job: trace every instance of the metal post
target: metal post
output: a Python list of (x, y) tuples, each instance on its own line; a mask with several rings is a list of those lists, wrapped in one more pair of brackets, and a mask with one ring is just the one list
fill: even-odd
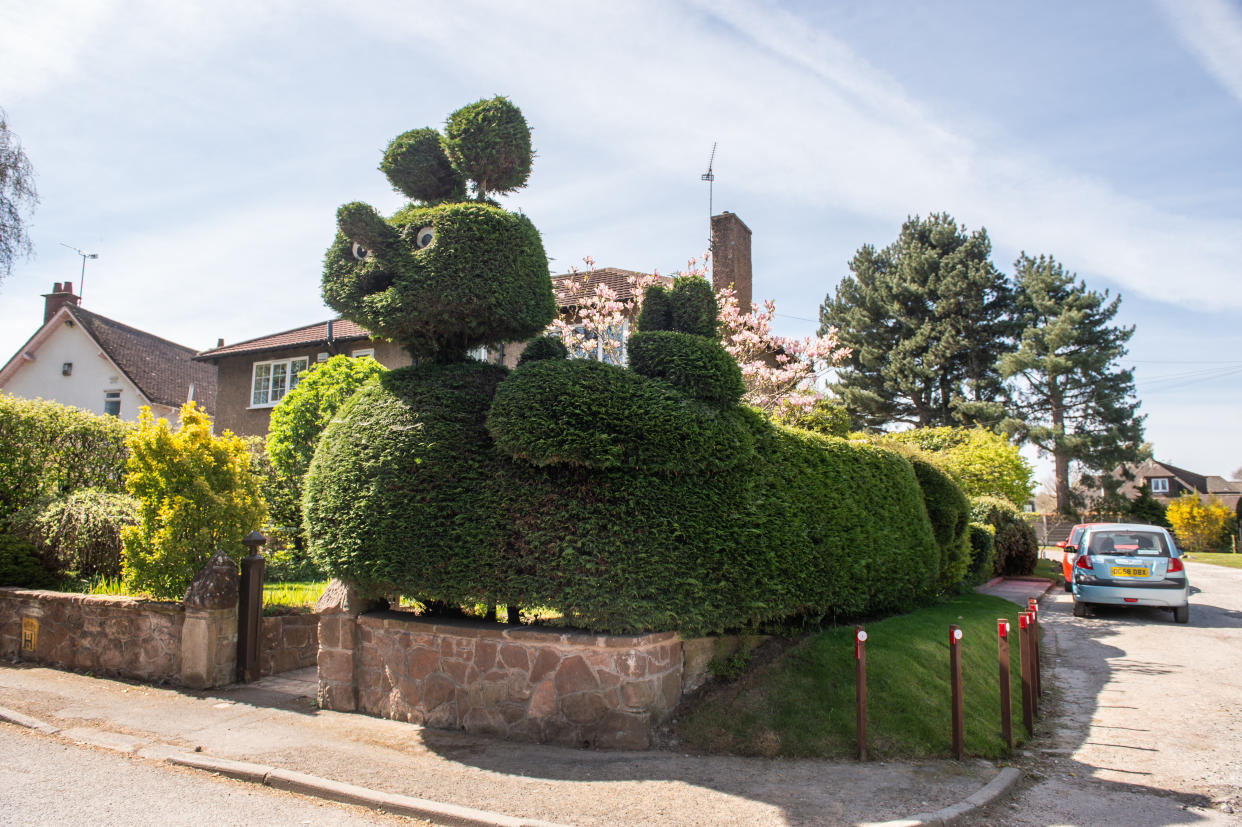
[(1013, 749), (1011, 694), (1009, 622), (1003, 618), (998, 620), (998, 645), (1001, 724), (1002, 737), (1009, 748)]
[(1037, 600), (1033, 598), (1028, 598), (1028, 608), (1032, 621), (1031, 629), (1033, 664), (1033, 694), (1037, 714), (1042, 692), (1042, 676), (1040, 650), (1040, 639), (1041, 635)]
[(960, 641), (962, 637), (962, 630), (956, 625), (950, 625), (950, 663), (952, 722), (952, 740), (954, 757), (958, 760), (963, 759), (964, 749), (964, 731)]
[(265, 563), (261, 549), (268, 539), (258, 531), (253, 531), (241, 541), (251, 553), (242, 560), (239, 587), (238, 636), (237, 668), (240, 682), (253, 682), (260, 678), (260, 660), (261, 624)]
[(1023, 715), (1023, 722), (1029, 734), (1033, 734), (1034, 708), (1032, 673), (1031, 639), (1030, 630), (1031, 621), (1029, 613), (1022, 611), (1019, 615), (1020, 637), (1019, 645), (1020, 651)]
[(867, 716), (866, 685), (866, 662), (865, 643), (867, 639), (867, 633), (860, 625), (855, 628), (856, 684), (856, 726), (858, 761), (867, 761), (866, 744)]

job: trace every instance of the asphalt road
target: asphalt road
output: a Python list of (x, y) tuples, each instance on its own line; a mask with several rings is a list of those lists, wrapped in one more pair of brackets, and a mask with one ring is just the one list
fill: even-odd
[(1041, 619), (1050, 649), (1044, 660), (1056, 673), (1044, 682), (1054, 687), (1044, 702), (1045, 722), (1021, 761), (1032, 778), (1016, 795), (961, 822), (970, 825), (1153, 825), (1242, 824), (1242, 570), (1187, 563), (1192, 588), (1190, 624), (1174, 624), (1167, 610), (1098, 608), (1090, 618), (1073, 618), (1071, 596), (1058, 590), (1049, 593)]
[(320, 801), (199, 772), (177, 768), (102, 749), (71, 744), (7, 724), (0, 724), (0, 825), (125, 825), (131, 827), (230, 825), (419, 825), (423, 822), (375, 813), (361, 808)]

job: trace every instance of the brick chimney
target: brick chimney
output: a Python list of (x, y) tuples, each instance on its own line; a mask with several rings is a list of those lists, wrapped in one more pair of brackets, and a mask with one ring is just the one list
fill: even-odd
[(730, 286), (734, 288), (740, 312), (749, 312), (752, 300), (751, 230), (734, 214), (726, 211), (711, 217), (712, 255), (712, 285), (715, 290)]
[(43, 323), (46, 324), (63, 306), (68, 305), (79, 306), (81, 297), (73, 294), (73, 287), (72, 282), (56, 282), (51, 293), (42, 295), (45, 299), (45, 311)]

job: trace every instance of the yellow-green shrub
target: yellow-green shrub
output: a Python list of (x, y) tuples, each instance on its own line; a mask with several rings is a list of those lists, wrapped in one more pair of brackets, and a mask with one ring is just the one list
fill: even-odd
[(1167, 506), (1166, 516), (1178, 538), (1179, 544), (1189, 551), (1207, 551), (1214, 550), (1220, 545), (1225, 526), (1230, 516), (1230, 512), (1214, 495), (1205, 505), (1196, 493), (1186, 492)]
[(245, 552), (239, 540), (262, 524), (266, 510), (260, 494), (258, 479), (250, 472), (248, 451), (243, 440), (227, 431), (219, 436), (212, 435), (210, 417), (193, 403), (185, 403), (180, 412), (180, 427), (173, 432), (165, 419), (155, 419), (148, 408), (142, 408), (137, 430), (127, 439), (131, 453), (127, 463), (126, 490), (140, 502), (138, 526), (123, 529), (125, 585), (131, 589), (146, 591), (159, 598), (179, 599), (215, 549), (222, 549), (238, 560)]

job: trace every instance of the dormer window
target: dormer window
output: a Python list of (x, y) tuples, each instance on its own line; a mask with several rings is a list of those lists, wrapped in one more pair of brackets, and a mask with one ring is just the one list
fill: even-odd
[(1150, 478), (1150, 489), (1153, 494), (1167, 494), (1169, 491), (1169, 478)]

